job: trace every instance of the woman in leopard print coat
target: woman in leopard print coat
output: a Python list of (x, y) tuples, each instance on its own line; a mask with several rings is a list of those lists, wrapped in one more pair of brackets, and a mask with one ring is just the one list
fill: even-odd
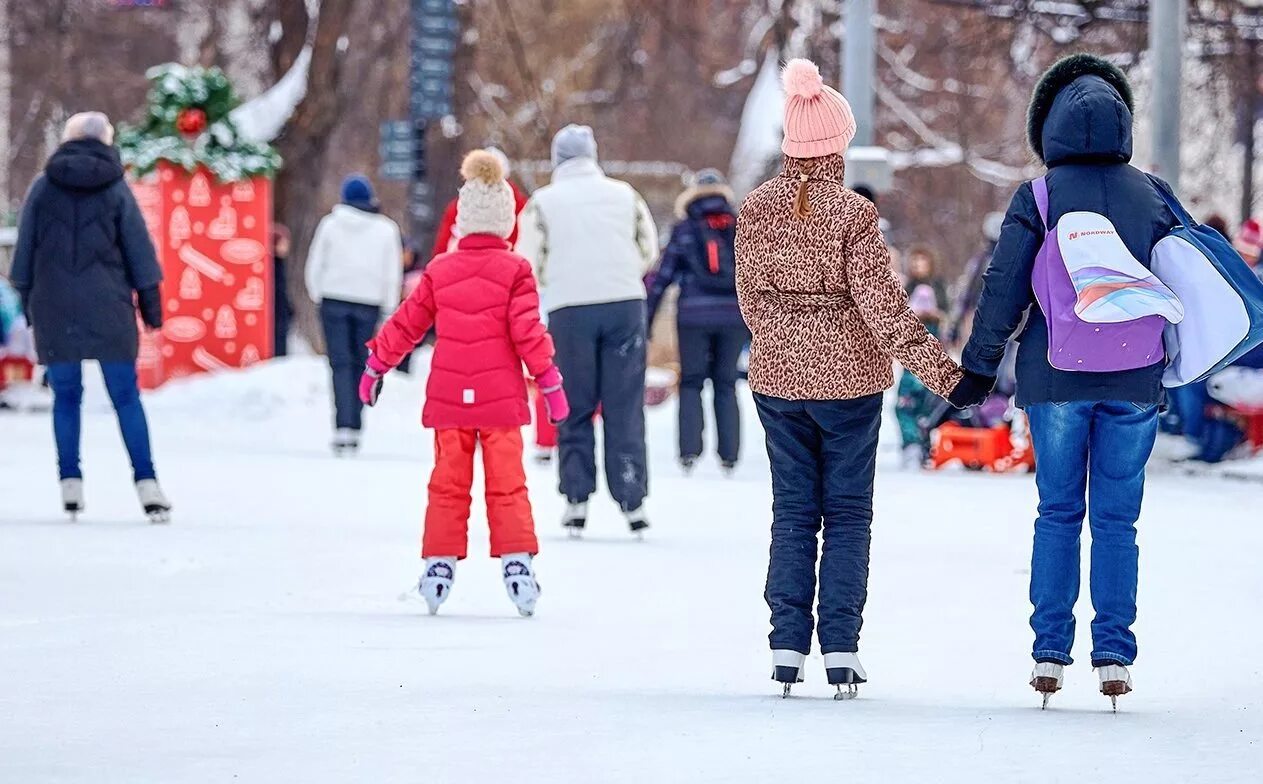
[[(815, 65), (802, 59), (789, 62), (782, 77), (787, 93), (783, 171), (748, 195), (740, 211), (736, 244), (737, 284), (742, 313), (753, 335), (748, 377), (765, 430), (773, 480), (773, 525), (766, 598), (772, 613), (773, 678), (788, 684), (799, 680), (815, 624), (831, 684), (858, 683), (865, 677), (856, 655), (867, 586), (873, 482), (883, 391), (893, 384), (892, 357), (919, 376), (930, 390), (945, 398), (961, 380), (961, 370), (909, 309), (906, 295), (892, 270), (873, 204), (843, 186), (843, 153), (856, 128), (846, 99), (824, 84)], [(817, 535), (824, 526), (824, 544), (819, 573), (818, 625), (811, 615), (816, 589)]]

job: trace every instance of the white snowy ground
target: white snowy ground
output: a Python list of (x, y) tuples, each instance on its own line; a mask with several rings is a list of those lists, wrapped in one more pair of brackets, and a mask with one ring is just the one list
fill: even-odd
[(548, 470), (530, 468), (543, 551), (538, 563), (544, 590), (537, 618), (517, 619), (489, 559), (480, 510), (473, 524), (473, 558), (461, 565), (453, 597), (436, 618), (418, 601), (398, 598), (418, 577), (417, 541), (431, 449), (417, 422), (420, 386), (390, 378), (382, 406), (370, 413), (365, 454), (347, 462), (329, 456), (324, 369), (316, 359), (294, 359), (251, 372), (176, 384), (147, 399), (161, 477), (176, 506), (174, 525), (156, 528), (141, 522), (113, 420), (96, 385), (84, 427), (88, 514), (74, 525), (59, 515), (47, 414), (0, 415), (0, 782), (487, 782), (944, 782), (1232, 782), (1263, 778), (1263, 685), (1260, 674), (1263, 527), (1258, 484), (1166, 474), (1152, 476), (1142, 527), (1141, 652), (1134, 693), (1113, 716), (1085, 660), (1070, 670), (1068, 687), (1044, 714), (1029, 687), (1026, 584), (1034, 492), (1029, 478), (899, 473), (886, 437), (877, 488), (870, 603), (861, 648), (871, 680), (854, 703), (832, 702), (817, 657), (794, 699), (782, 702), (768, 676), (762, 584), (768, 543), (769, 491), (757, 422), (747, 405), (748, 455), (736, 479), (725, 480), (709, 465), (688, 482), (673, 468), (673, 404), (651, 412), (654, 530), (646, 543), (631, 542), (608, 503), (597, 504), (587, 541), (564, 541), (556, 522), (561, 508)]

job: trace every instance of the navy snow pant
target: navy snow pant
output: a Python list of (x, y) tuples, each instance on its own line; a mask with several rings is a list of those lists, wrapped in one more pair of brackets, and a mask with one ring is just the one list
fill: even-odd
[(358, 386), (369, 352), (366, 344), (373, 336), (382, 312), (378, 306), (325, 299), (320, 303), (320, 314), (332, 376), (336, 428), (361, 429), (363, 404), (359, 401)]
[(823, 526), (824, 543), (820, 560), (817, 629), (822, 653), (857, 651), (867, 590), (873, 486), (882, 401), (881, 393), (851, 400), (819, 401), (791, 401), (760, 395), (754, 397), (765, 430), (773, 483), (773, 519), (769, 566), (765, 597), (771, 611), (771, 648), (809, 653), (813, 626), (812, 603), (816, 599), (818, 535)]
[(692, 326), (680, 325), (678, 329), (681, 372), (679, 394), (679, 454), (682, 458), (702, 456), (703, 450), (704, 421), (702, 390), (707, 380), (711, 381), (717, 438), (717, 451), (722, 462), (734, 464), (738, 461), (740, 449), (740, 415), (736, 392), (740, 356), (751, 335), (744, 325), (730, 326)]
[(639, 510), (648, 492), (646, 456), (644, 400), (647, 344), (644, 301), (635, 300), (560, 308), (549, 314), (549, 329), (556, 347), (555, 361), (564, 378), (564, 387), (572, 413), (558, 428), (560, 491), (570, 502), (585, 502), (596, 489), (595, 432), (594, 418), (599, 412), (603, 428), (605, 476), (610, 493), (624, 511)]

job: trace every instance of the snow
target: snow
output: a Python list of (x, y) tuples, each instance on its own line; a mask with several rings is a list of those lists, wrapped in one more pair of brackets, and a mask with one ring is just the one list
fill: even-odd
[[(84, 432), (88, 511), (77, 525), (59, 515), (47, 414), (0, 414), (0, 782), (418, 781), (613, 782), (806, 781), (831, 773), (859, 782), (1122, 782), (1255, 781), (1263, 763), (1263, 684), (1255, 646), (1263, 638), (1253, 613), (1263, 592), (1256, 484), (1153, 472), (1143, 521), (1137, 689), (1112, 716), (1085, 660), (1070, 669), (1067, 687), (1045, 714), (1028, 686), (1027, 579), (1034, 490), (1029, 477), (899, 473), (892, 431), (885, 434), (877, 485), (870, 600), (861, 648), (871, 682), (849, 704), (830, 701), (817, 654), (795, 698), (782, 702), (768, 676), (766, 608), (761, 597), (767, 550), (770, 494), (758, 423), (746, 396), (747, 458), (731, 481), (709, 463), (686, 481), (673, 466), (674, 404), (650, 411), (653, 529), (645, 543), (631, 541), (609, 502), (596, 503), (587, 541), (566, 542), (557, 524), (562, 508), (549, 469), (528, 467), (543, 550), (537, 562), (544, 591), (535, 619), (518, 619), (488, 558), (481, 499), (476, 496), (471, 558), (459, 567), (453, 597), (435, 618), (417, 600), (399, 600), (418, 576), (417, 540), (432, 449), (417, 421), (422, 382), (391, 375), (380, 407), (369, 412), (364, 454), (349, 461), (330, 457), (326, 369), (316, 358), (291, 358), (247, 371), (176, 382), (146, 397), (161, 477), (176, 506), (174, 524), (156, 528), (142, 523), (112, 416), (95, 372), (90, 371)], [(1080, 657), (1088, 651), (1086, 595), (1080, 610)]]
[(232, 111), (230, 115), (243, 138), (260, 142), (269, 142), (277, 137), (306, 93), (308, 69), (310, 65), (311, 47), (305, 46), (289, 69), (276, 84), (255, 98), (242, 104)]

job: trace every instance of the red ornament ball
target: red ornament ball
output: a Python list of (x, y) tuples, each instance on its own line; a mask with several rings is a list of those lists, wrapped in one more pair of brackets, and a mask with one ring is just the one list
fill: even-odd
[(185, 135), (198, 135), (207, 129), (207, 116), (204, 110), (197, 108), (187, 108), (180, 111), (176, 120), (177, 131)]

